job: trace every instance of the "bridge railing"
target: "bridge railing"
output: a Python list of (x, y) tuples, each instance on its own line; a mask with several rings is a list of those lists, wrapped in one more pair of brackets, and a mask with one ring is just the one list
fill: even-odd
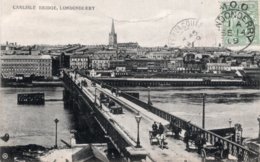
[(83, 103), (85, 103), (90, 107), (94, 114), (97, 119), (97, 121), (106, 134), (110, 137), (112, 142), (120, 151), (122, 153), (125, 155), (127, 152), (126, 148), (130, 146), (132, 146), (131, 142), (125, 139), (123, 135), (116, 129), (109, 119), (108, 119), (100, 112), (98, 107), (92, 102), (90, 100), (86, 94), (71, 80), (74, 79), (69, 77), (65, 72), (64, 74), (63, 81), (71, 91), (75, 94), (80, 94), (81, 97), (78, 97), (78, 99), (80, 98), (85, 101), (87, 101)]
[(166, 120), (169, 121), (174, 120), (176, 125), (182, 129), (186, 129), (188, 124), (189, 124), (193, 132), (200, 132), (201, 135), (206, 138), (208, 142), (214, 145), (216, 141), (220, 140), (222, 143), (224, 147), (224, 149), (228, 149), (230, 154), (244, 161), (255, 161), (259, 154), (246, 148), (234, 142), (227, 139), (212, 132), (204, 129), (194, 124), (193, 124), (186, 120), (182, 119), (167, 112), (163, 110), (161, 110), (138, 99), (126, 93), (121, 93), (121, 96), (146, 109)]

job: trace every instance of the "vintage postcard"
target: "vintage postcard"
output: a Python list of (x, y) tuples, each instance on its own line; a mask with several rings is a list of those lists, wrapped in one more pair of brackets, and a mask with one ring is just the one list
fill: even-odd
[(106, 0), (0, 0), (0, 42), (1, 46), (0, 63), (1, 82), (0, 93), (0, 162), (59, 162), (107, 162), (128, 161), (139, 162), (143, 161), (152, 162), (260, 162), (260, 9), (260, 0)]

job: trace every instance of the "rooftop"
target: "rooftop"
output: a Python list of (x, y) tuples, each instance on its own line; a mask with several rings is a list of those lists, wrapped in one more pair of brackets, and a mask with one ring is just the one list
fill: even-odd
[(51, 59), (51, 56), (49, 55), (4, 55), (0, 57), (0, 59)]
[(116, 54), (116, 51), (110, 51), (106, 50), (104, 51), (98, 51), (94, 53), (96, 54)]
[(90, 56), (86, 54), (80, 54), (82, 55), (78, 54), (73, 54), (75, 55), (71, 55), (70, 58), (86, 58)]
[(181, 49), (182, 51), (197, 52), (226, 52), (230, 51), (229, 49), (222, 47), (192, 47), (190, 48), (185, 48)]

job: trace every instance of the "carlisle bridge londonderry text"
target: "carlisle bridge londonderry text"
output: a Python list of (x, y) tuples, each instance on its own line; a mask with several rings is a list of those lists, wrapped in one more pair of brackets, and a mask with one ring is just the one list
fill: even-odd
[(96, 8), (93, 6), (60, 6), (59, 9), (62, 10), (93, 10)]
[(95, 6), (57, 6), (53, 5), (45, 6), (41, 6), (41, 5), (37, 7), (38, 6), (32, 5), (13, 5), (13, 9), (16, 10), (38, 10), (36, 9), (41, 10), (51, 10), (55, 11), (56, 9), (56, 11), (61, 10), (84, 10), (93, 11), (95, 10)]

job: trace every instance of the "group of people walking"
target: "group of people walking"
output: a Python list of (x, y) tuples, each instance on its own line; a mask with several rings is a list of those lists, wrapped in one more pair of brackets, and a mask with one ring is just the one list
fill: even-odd
[(156, 136), (158, 133), (160, 135), (164, 133), (164, 127), (160, 122), (158, 126), (157, 124), (158, 123), (154, 122), (153, 126), (152, 124), (153, 136)]
[(164, 127), (160, 122), (158, 126), (156, 122), (154, 122), (154, 124), (152, 126), (152, 136), (156, 138), (158, 140), (160, 148), (168, 148), (164, 145), (166, 144), (165, 142), (165, 138), (164, 131), (165, 131)]

